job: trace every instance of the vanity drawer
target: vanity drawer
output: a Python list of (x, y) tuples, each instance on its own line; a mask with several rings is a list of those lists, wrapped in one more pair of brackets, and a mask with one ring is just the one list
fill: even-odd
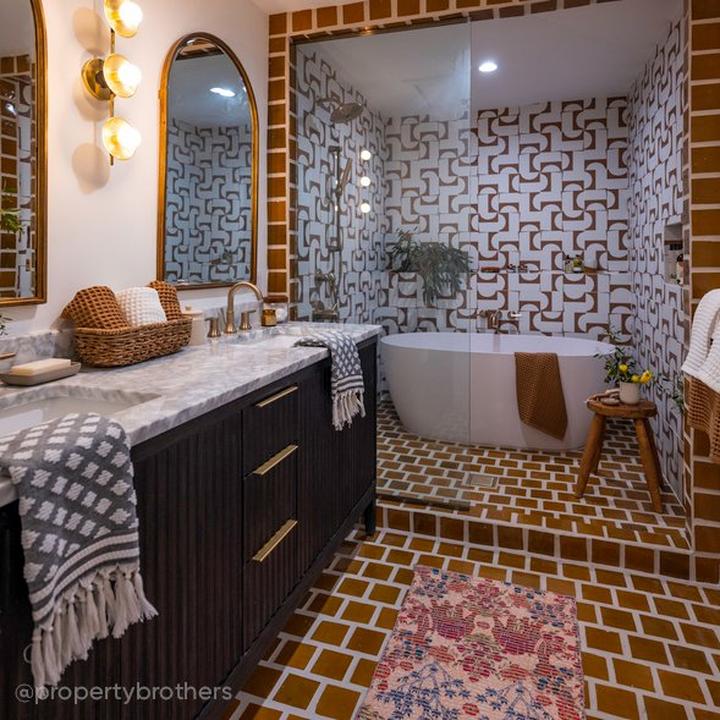
[(246, 650), (268, 623), (298, 583), (300, 577), (298, 543), (299, 534), (296, 519), (289, 519), (279, 525), (264, 544), (244, 566), (243, 623), (244, 646)]
[(246, 562), (252, 559), (286, 521), (297, 519), (297, 488), (298, 446), (290, 443), (245, 477), (243, 483), (243, 555)]
[(249, 473), (291, 443), (296, 443), (298, 439), (298, 385), (294, 384), (270, 393), (255, 402), (244, 410), (243, 454), (245, 474)]

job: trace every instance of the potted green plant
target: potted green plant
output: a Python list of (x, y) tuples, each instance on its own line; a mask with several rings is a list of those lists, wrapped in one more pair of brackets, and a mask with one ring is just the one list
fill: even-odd
[(454, 295), (461, 290), (464, 276), (470, 272), (470, 260), (466, 251), (438, 242), (417, 242), (409, 231), (402, 231), (398, 233), (397, 239), (386, 248), (389, 269), (396, 272), (413, 272), (423, 279), (423, 299), (429, 305), (433, 305), (442, 294)]

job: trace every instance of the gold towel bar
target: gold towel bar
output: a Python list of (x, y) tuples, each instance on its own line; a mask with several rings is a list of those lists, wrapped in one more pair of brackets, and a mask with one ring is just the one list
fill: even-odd
[(258, 408), (263, 408), (297, 391), (299, 386), (293, 385), (259, 402), (254, 405)]
[(296, 451), (298, 447), (297, 445), (291, 444), (276, 454), (256, 469), (252, 474), (260, 476), (264, 476), (265, 475), (276, 466)]
[(289, 519), (279, 529), (261, 548), (253, 557), (253, 561), (260, 563), (264, 562), (274, 551), (290, 533), (294, 529), (297, 524), (297, 520)]

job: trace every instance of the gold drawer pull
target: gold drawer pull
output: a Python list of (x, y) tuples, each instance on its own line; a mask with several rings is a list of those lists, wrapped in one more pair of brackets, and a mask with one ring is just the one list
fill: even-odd
[(263, 408), (283, 398), (296, 392), (299, 386), (295, 385), (287, 388), (255, 404), (257, 408)]
[(297, 520), (289, 519), (279, 529), (262, 547), (253, 557), (254, 561), (261, 563), (265, 561), (291, 532), (297, 524)]
[(271, 470), (296, 451), (298, 447), (297, 445), (291, 444), (276, 454), (256, 469), (253, 473), (254, 475), (263, 476), (267, 474)]

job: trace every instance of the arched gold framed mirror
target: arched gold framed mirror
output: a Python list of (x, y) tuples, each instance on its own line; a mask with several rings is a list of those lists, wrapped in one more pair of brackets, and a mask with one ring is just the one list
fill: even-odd
[(46, 37), (44, 18), (40, 0), (3, 0), (2, 21), (0, 29), (0, 187), (2, 196), (0, 206), (0, 306), (46, 303), (47, 183), (47, 104)]
[(164, 64), (160, 95), (161, 108), (157, 258), (157, 277), (186, 289), (227, 286), (241, 280), (256, 282), (257, 268), (259, 127), (256, 100), (247, 74), (236, 54), (220, 39), (208, 33), (195, 33), (181, 38), (171, 49)]

